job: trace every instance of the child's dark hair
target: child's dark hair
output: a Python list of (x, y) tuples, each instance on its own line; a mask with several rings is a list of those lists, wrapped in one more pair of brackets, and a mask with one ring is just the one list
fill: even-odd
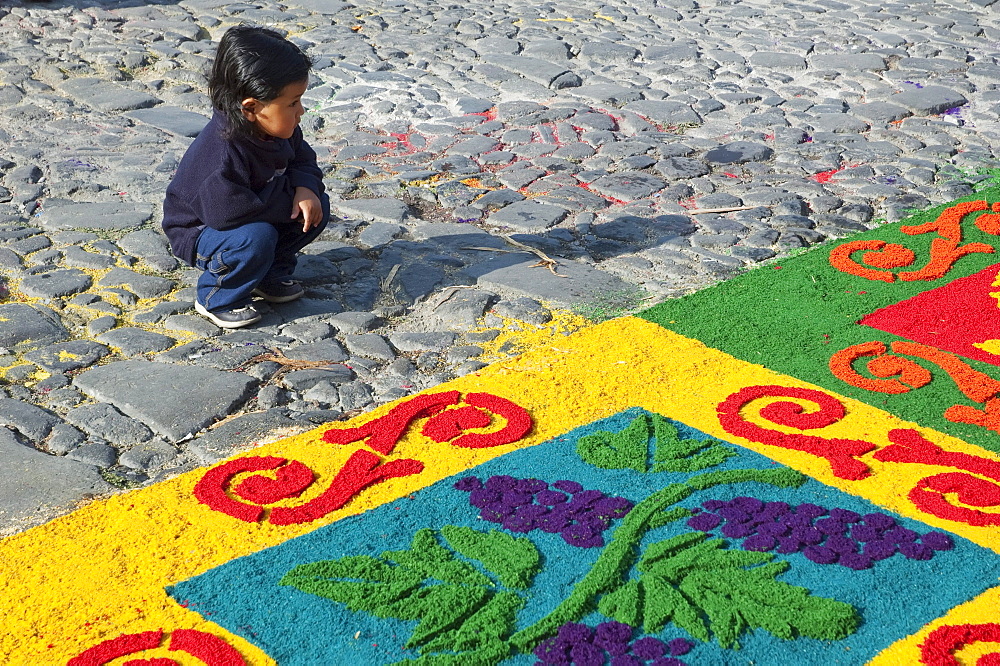
[(209, 81), (209, 93), (214, 108), (225, 115), (228, 121), (227, 138), (246, 137), (254, 135), (254, 125), (243, 116), (241, 104), (246, 98), (253, 98), (266, 103), (280, 96), (285, 86), (307, 80), (312, 63), (310, 59), (295, 45), (273, 30), (257, 26), (239, 25), (227, 30), (220, 41)]

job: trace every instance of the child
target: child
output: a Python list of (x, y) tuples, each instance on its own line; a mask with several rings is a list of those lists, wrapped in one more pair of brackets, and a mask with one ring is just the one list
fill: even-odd
[(329, 219), (329, 206), (315, 152), (306, 144), (298, 124), (304, 111), (300, 98), (306, 90), (311, 61), (299, 48), (270, 29), (238, 25), (226, 31), (218, 47), (208, 86), (214, 110), (212, 119), (187, 150), (166, 193), (162, 226), (176, 256), (203, 271), (197, 283), (195, 310), (222, 328), (238, 328), (258, 322), (261, 317), (250, 302), (253, 294), (276, 304), (300, 298), (305, 290), (291, 278), (296, 264), (295, 254), (322, 232)]

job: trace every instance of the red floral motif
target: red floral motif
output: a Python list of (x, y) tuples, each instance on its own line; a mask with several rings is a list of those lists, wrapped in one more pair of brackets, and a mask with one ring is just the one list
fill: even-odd
[[(514, 443), (524, 437), (532, 427), (531, 417), (525, 409), (506, 399), (487, 393), (469, 393), (464, 400), (475, 408), (480, 408), (501, 416), (507, 421), (506, 426), (498, 431), (489, 433), (478, 433), (472, 432), (461, 434), (456, 438), (458, 421), (448, 420), (456, 426), (455, 430), (449, 425), (447, 430), (438, 431), (436, 427), (432, 428), (433, 433), (450, 435), (445, 439), (438, 439), (428, 433), (428, 437), (440, 442), (450, 440), (452, 445), (463, 448), (487, 448)], [(428, 422), (428, 426), (437, 418), (446, 419), (451, 411), (461, 411), (469, 408), (461, 408), (461, 410), (450, 410), (443, 412)], [(476, 416), (474, 420), (470, 420), (465, 428), (483, 427), (471, 423), (484, 423)]]
[(817, 390), (771, 385), (747, 387), (731, 395), (717, 407), (720, 423), (727, 432), (752, 441), (811, 454), (829, 460), (834, 476), (855, 481), (865, 478), (871, 474), (868, 466), (855, 458), (876, 449), (876, 444), (862, 440), (829, 438), (810, 435), (790, 434), (768, 429), (747, 421), (741, 414), (741, 410), (752, 401), (761, 398), (776, 398), (785, 397), (801, 399), (816, 403), (819, 407), (818, 411), (806, 413), (803, 406), (798, 403), (786, 401), (774, 402), (761, 409), (759, 414), (762, 418), (777, 424), (804, 430), (821, 428), (841, 420), (846, 413), (842, 403), (833, 396)]
[[(169, 650), (185, 652), (198, 658), (208, 666), (246, 666), (246, 662), (237, 650), (219, 637), (209, 633), (186, 629), (180, 629), (173, 632), (170, 639)], [(102, 642), (68, 661), (66, 666), (102, 666), (116, 659), (159, 647), (163, 637), (162, 629), (134, 634), (126, 634)], [(177, 661), (166, 658), (151, 658), (153, 659), (131, 660), (124, 666), (179, 666)]]
[[(424, 395), (399, 405), (387, 414), (358, 427), (328, 430), (323, 434), (324, 441), (341, 444), (355, 443), (364, 440), (365, 445), (383, 454), (390, 453), (411, 423), (420, 417), (431, 417), (421, 432), (435, 441), (442, 442), (451, 440), (452, 445), (464, 448), (480, 448), (498, 446), (516, 442), (530, 431), (532, 424), (531, 417), (525, 409), (506, 399), (488, 393), (469, 393), (464, 400), (469, 405), (450, 410), (446, 408), (459, 404), (461, 399), (458, 390), (444, 393)], [(489, 433), (470, 433), (460, 434), (462, 430), (486, 427), (493, 422), (488, 412), (498, 415), (508, 421), (500, 431)]]
[(460, 408), (443, 411), (427, 421), (421, 431), (424, 435), (437, 442), (444, 442), (457, 437), (466, 429), (488, 427), (492, 419), (484, 412), (472, 406), (466, 406)]
[[(313, 472), (301, 462), (293, 461), (286, 467), (279, 467), (286, 462), (284, 458), (270, 457), (246, 457), (227, 462), (208, 471), (195, 486), (194, 493), (197, 499), (211, 508), (246, 522), (255, 523), (261, 519), (266, 507), (242, 503), (230, 497), (226, 491), (233, 477), (241, 473), (279, 469), (276, 478), (250, 477), (237, 486), (234, 492), (245, 500), (265, 504), (298, 496), (313, 480)], [(295, 507), (274, 507), (268, 517), (268, 522), (277, 525), (300, 524), (318, 519), (342, 507), (356, 494), (367, 487), (390, 478), (407, 476), (419, 473), (425, 468), (422, 462), (410, 459), (393, 460), (383, 464), (379, 456), (367, 451), (354, 451), (323, 493), (306, 503)], [(292, 470), (283, 474), (286, 469)]]
[(205, 662), (207, 666), (246, 666), (246, 663), (238, 651), (219, 637), (209, 633), (185, 629), (173, 631), (169, 650), (179, 650), (189, 653)]
[(268, 504), (292, 497), (297, 497), (314, 481), (314, 473), (305, 465), (297, 460), (276, 469), (275, 479), (259, 475), (248, 477), (235, 487), (234, 493), (242, 499), (255, 504)]
[[(888, 435), (893, 444), (875, 453), (873, 458), (885, 462), (924, 464), (961, 469), (967, 472), (952, 472), (937, 474), (921, 479), (908, 495), (914, 505), (926, 513), (942, 518), (975, 526), (1000, 525), (1000, 513), (992, 513), (969, 507), (1000, 507), (1000, 462), (964, 453), (945, 451), (912, 429), (894, 429)], [(957, 506), (949, 501), (949, 495), (954, 495), (956, 500), (965, 506)]]
[(330, 443), (343, 444), (355, 443), (364, 440), (368, 447), (386, 456), (391, 452), (410, 424), (416, 419), (434, 415), (448, 406), (459, 403), (460, 395), (458, 391), (420, 395), (413, 399), (400, 404), (383, 416), (372, 420), (359, 427), (326, 430), (323, 436), (323, 440)]
[(100, 666), (115, 659), (145, 650), (159, 647), (162, 636), (162, 630), (157, 630), (133, 634), (126, 634), (104, 641), (68, 661), (67, 666)]
[[(961, 664), (954, 655), (955, 652), (971, 644), (982, 642), (1000, 642), (1000, 624), (992, 623), (976, 624), (946, 625), (933, 630), (921, 645), (921, 663), (927, 666), (958, 666)], [(1000, 666), (1000, 653), (990, 653), (979, 658), (976, 666)]]
[[(327, 430), (323, 436), (324, 441), (341, 444), (362, 443), (385, 455), (390, 454), (406, 430), (416, 419), (429, 417), (421, 432), (432, 440), (466, 448), (494, 447), (516, 442), (530, 431), (533, 422), (526, 410), (508, 400), (487, 393), (470, 393), (465, 398), (466, 405), (448, 409), (460, 402), (460, 392), (453, 391), (420, 396), (397, 406), (387, 414), (359, 427)], [(315, 480), (315, 473), (302, 462), (269, 456), (233, 459), (208, 471), (195, 485), (194, 494), (199, 502), (242, 521), (256, 523), (263, 519), (268, 504), (300, 496)], [(371, 451), (357, 450), (352, 453), (326, 490), (304, 504), (271, 508), (267, 521), (275, 525), (287, 525), (311, 522), (343, 507), (358, 493), (370, 486), (390, 479), (414, 475), (423, 471), (424, 463), (411, 459), (384, 461)], [(472, 429), (489, 427), (493, 422), (493, 414), (501, 417), (507, 422), (499, 431), (485, 433), (467, 431)], [(230, 485), (238, 474), (273, 471), (274, 476), (256, 475), (244, 479), (231, 490), (242, 502), (230, 496)]]
[(345, 506), (355, 494), (370, 486), (389, 479), (419, 474), (424, 468), (424, 463), (411, 459), (401, 459), (382, 463), (379, 457), (369, 451), (359, 450), (352, 453), (349, 459), (336, 475), (330, 487), (317, 497), (305, 504), (294, 507), (277, 507), (272, 510), (268, 520), (274, 525), (287, 525), (311, 522)]
[[(259, 521), (265, 511), (264, 507), (251, 505), (236, 501), (227, 495), (226, 490), (232, 478), (242, 473), (264, 471), (277, 469), (286, 463), (286, 458), (266, 456), (261, 457), (245, 457), (223, 463), (209, 470), (196, 484), (193, 492), (198, 501), (216, 510), (243, 521), (252, 523)], [(275, 497), (278, 493), (272, 488), (270, 497)], [(285, 494), (285, 498), (295, 496), (295, 492)], [(301, 493), (302, 489), (294, 488), (292, 490)], [(295, 460), (295, 464), (305, 466)]]

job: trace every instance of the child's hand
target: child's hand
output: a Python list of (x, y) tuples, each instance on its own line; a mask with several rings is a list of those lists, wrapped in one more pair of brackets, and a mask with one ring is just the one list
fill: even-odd
[(308, 188), (304, 187), (296, 187), (293, 198), (292, 207), (290, 218), (295, 219), (301, 216), (303, 223), (303, 234), (311, 228), (318, 225), (322, 220), (322, 210), (320, 201), (316, 194)]

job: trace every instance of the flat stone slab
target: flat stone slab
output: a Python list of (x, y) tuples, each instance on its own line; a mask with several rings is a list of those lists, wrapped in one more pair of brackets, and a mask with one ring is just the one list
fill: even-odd
[(131, 202), (102, 202), (98, 203), (78, 203), (45, 208), (38, 220), (48, 230), (70, 229), (111, 230), (124, 229), (141, 226), (151, 218), (153, 213), (153, 206), (147, 203)]
[(647, 197), (664, 188), (667, 184), (663, 180), (641, 172), (623, 172), (600, 177), (590, 184), (590, 189), (601, 195), (620, 201), (632, 201)]
[(100, 476), (98, 468), (68, 459), (49, 455), (18, 443), (14, 433), (0, 427), (0, 457), (4, 462), (4, 479), (0, 486), (0, 524), (5, 528), (15, 527), (21, 529), (47, 521), (59, 510), (69, 508), (78, 501), (115, 490)]
[(0, 346), (18, 351), (66, 340), (69, 336), (58, 315), (48, 308), (20, 303), (0, 304)]
[(416, 332), (396, 331), (389, 334), (389, 340), (395, 348), (403, 352), (438, 351), (444, 351), (455, 342), (457, 335), (451, 332)]
[(359, 100), (384, 92), (384, 88), (359, 84), (352, 84), (344, 87), (332, 98), (339, 102)]
[(65, 265), (71, 267), (76, 268), (93, 269), (97, 270), (107, 268), (115, 264), (115, 258), (111, 256), (89, 252), (78, 246), (69, 246), (62, 249)]
[(873, 122), (884, 124), (902, 119), (911, 116), (913, 113), (903, 106), (879, 101), (862, 104), (852, 105), (850, 110), (852, 114)]
[(856, 53), (852, 54), (822, 54), (810, 56), (809, 65), (814, 69), (833, 70), (840, 72), (873, 71), (884, 71), (889, 68), (886, 60), (880, 55), (873, 53)]
[(625, 106), (624, 110), (633, 112), (645, 117), (654, 122), (667, 125), (684, 124), (702, 124), (702, 118), (687, 104), (665, 100), (642, 100), (629, 103)]
[(40, 298), (59, 298), (79, 293), (88, 289), (92, 281), (89, 275), (78, 269), (62, 269), (27, 276), (23, 278), (18, 288), (25, 296)]
[(471, 246), (503, 248), (505, 245), (504, 241), (491, 235), (475, 226), (465, 223), (435, 222), (423, 222), (411, 230), (412, 237), (416, 240), (429, 242), (440, 246), (454, 249)]
[(352, 354), (379, 360), (390, 361), (396, 358), (396, 354), (381, 335), (373, 333), (365, 333), (361, 334), (352, 334), (346, 335), (344, 339), (346, 347)]
[(181, 366), (135, 359), (113, 363), (88, 370), (74, 378), (74, 386), (96, 400), (109, 403), (125, 414), (143, 423), (173, 443), (201, 430), (218, 418), (225, 416), (248, 399), (257, 380), (243, 373), (228, 372), (195, 366)]
[[(10, 398), (0, 398), (0, 425), (14, 428), (27, 438), (39, 443), (46, 438), (54, 427), (61, 422), (58, 416), (38, 406)], [(1, 435), (4, 428), (0, 428)]]
[(541, 231), (558, 223), (566, 216), (567, 212), (564, 208), (531, 200), (526, 200), (513, 203), (490, 215), (486, 222), (491, 225), (509, 227), (518, 231), (529, 232)]
[(755, 68), (776, 69), (784, 70), (801, 71), (807, 69), (807, 64), (805, 59), (799, 55), (788, 53), (758, 51), (749, 57), (749, 61), (750, 65)]
[(178, 454), (177, 449), (160, 439), (156, 439), (136, 445), (121, 455), (118, 460), (120, 464), (135, 470), (143, 471), (162, 466), (174, 460)]
[(289, 417), (285, 409), (272, 409), (265, 412), (248, 414), (230, 420), (207, 433), (191, 441), (186, 448), (204, 463), (211, 463), (257, 443), (266, 438), (271, 439), (290, 436), (314, 427), (313, 423), (297, 421)]
[(97, 341), (118, 349), (124, 356), (129, 357), (141, 354), (160, 352), (170, 348), (177, 342), (174, 338), (158, 333), (135, 327), (125, 327), (111, 330), (96, 337)]
[(81, 406), (70, 410), (66, 415), (66, 420), (91, 435), (108, 441), (116, 445), (129, 446), (147, 441), (152, 438), (152, 433), (149, 428), (137, 420), (124, 415), (107, 403), (95, 403)]
[(773, 150), (766, 145), (744, 141), (738, 141), (729, 143), (708, 151), (704, 157), (708, 162), (716, 164), (739, 164), (749, 162), (758, 162), (770, 159), (773, 155)]
[(50, 372), (61, 373), (88, 367), (110, 352), (108, 348), (101, 344), (87, 340), (75, 340), (67, 342), (61, 342), (26, 353), (24, 358)]
[(568, 277), (558, 277), (546, 268), (534, 266), (539, 258), (526, 253), (513, 253), (491, 259), (464, 269), (465, 274), (476, 280), (478, 286), (502, 293), (511, 293), (521, 296), (526, 296), (564, 307), (577, 306), (601, 301), (603, 297), (628, 291), (635, 291), (635, 287), (614, 276), (577, 262), (561, 260), (556, 268), (557, 273)]
[(582, 82), (580, 77), (563, 65), (552, 63), (543, 59), (524, 56), (512, 55), (494, 54), (490, 63), (552, 89), (558, 89), (579, 86)]
[(557, 188), (534, 199), (538, 203), (552, 204), (575, 212), (583, 210), (597, 211), (607, 207), (610, 203), (602, 197), (579, 186), (570, 185)]
[(162, 325), (165, 330), (183, 333), (190, 333), (202, 337), (211, 337), (219, 335), (222, 329), (207, 319), (200, 315), (188, 314), (175, 314), (169, 316), (164, 320)]
[(334, 209), (343, 215), (375, 222), (400, 223), (409, 216), (409, 208), (402, 200), (386, 197), (384, 198), (335, 200), (331, 202)]
[(196, 137), (208, 122), (209, 118), (201, 114), (172, 106), (162, 105), (154, 108), (140, 109), (124, 114), (130, 118), (176, 135), (187, 137)]
[(112, 113), (152, 107), (161, 102), (158, 98), (139, 91), (132, 90), (97, 78), (77, 78), (64, 81), (58, 86), (62, 91), (78, 101), (99, 111)]
[(168, 241), (162, 232), (151, 229), (141, 229), (127, 234), (117, 241), (117, 245), (125, 252), (138, 257), (146, 257), (167, 255), (171, 253)]
[(951, 89), (940, 86), (924, 86), (926, 87), (908, 89), (889, 97), (889, 103), (900, 105), (912, 111), (918, 115), (931, 115), (938, 114), (948, 109), (964, 105), (969, 101), (960, 93)]
[(316, 342), (298, 345), (284, 349), (284, 354), (291, 359), (321, 362), (339, 363), (348, 360), (348, 355), (337, 340), (324, 340)]
[(116, 267), (99, 280), (98, 285), (104, 287), (124, 287), (140, 298), (156, 298), (164, 296), (174, 289), (175, 283), (169, 279), (141, 274), (121, 267)]
[(640, 100), (642, 96), (641, 89), (623, 86), (610, 83), (601, 83), (581, 86), (572, 90), (571, 94), (589, 101), (607, 104), (620, 104)]

